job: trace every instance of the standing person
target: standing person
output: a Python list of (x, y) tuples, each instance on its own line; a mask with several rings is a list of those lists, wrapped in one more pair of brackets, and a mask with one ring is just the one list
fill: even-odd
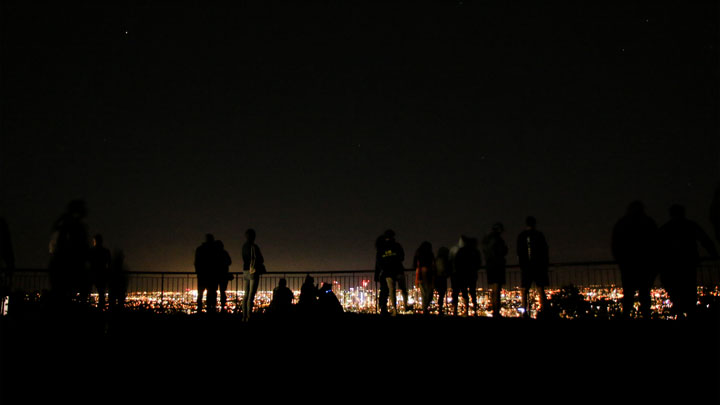
[(453, 315), (457, 315), (459, 292), (463, 290), (463, 286), (464, 282), (456, 270), (455, 259), (459, 250), (465, 246), (465, 236), (461, 235), (456, 245), (452, 246), (449, 250), (448, 261), (449, 259), (449, 275), (451, 282), (451, 302)]
[(494, 318), (501, 318), (501, 291), (502, 287), (506, 282), (506, 257), (508, 253), (508, 249), (507, 245), (502, 237), (504, 230), (503, 224), (498, 222), (492, 226), (491, 231), (483, 238), (482, 242), (483, 252), (485, 257), (488, 283), (492, 291), (491, 300), (492, 309)]
[(87, 303), (90, 287), (90, 283), (86, 266), (88, 252), (90, 247), (87, 227), (83, 221), (87, 214), (86, 203), (82, 200), (74, 200), (69, 203), (65, 212), (55, 223), (53, 227), (53, 237), (50, 244), (50, 254), (52, 255), (50, 263), (50, 278), (53, 294), (61, 303), (68, 304), (74, 296), (78, 296), (81, 303)]
[(650, 317), (651, 295), (651, 288), (657, 275), (656, 249), (658, 228), (654, 220), (646, 215), (643, 203), (639, 201), (633, 201), (627, 208), (626, 214), (615, 224), (612, 234), (612, 253), (620, 271), (623, 290), (623, 318), (629, 318), (634, 304), (635, 291), (639, 291), (640, 313), (643, 317)]
[(389, 291), (387, 283), (385, 280), (386, 272), (383, 268), (381, 258), (380, 251), (384, 242), (384, 234), (377, 237), (375, 242), (376, 256), (375, 264), (374, 281), (379, 285), (378, 304), (381, 315), (388, 315), (387, 302), (389, 295)]
[(435, 258), (433, 252), (431, 243), (425, 240), (417, 250), (413, 260), (416, 270), (415, 285), (420, 288), (422, 296), (422, 312), (425, 316), (429, 314), (429, 307), (433, 297), (435, 275), (436, 271)]
[[(397, 315), (396, 285), (400, 288), (402, 292), (406, 309), (409, 310), (407, 289), (405, 283), (404, 268), (402, 264), (404, 260), (404, 251), (402, 247), (395, 239), (395, 235), (394, 231), (389, 229), (383, 233), (382, 237), (376, 241), (376, 279), (384, 280), (387, 286), (387, 293), (389, 297), (392, 308), (391, 316)], [(383, 292), (381, 289), (380, 303), (381, 309), (387, 305), (383, 296)]]
[(91, 279), (97, 290), (98, 296), (98, 308), (102, 310), (105, 308), (105, 295), (108, 281), (111, 257), (110, 251), (103, 244), (103, 238), (101, 234), (96, 234), (93, 239), (92, 244), (92, 248), (89, 249), (88, 258), (90, 269)]
[(211, 234), (206, 234), (206, 240), (196, 249), (195, 254), (194, 265), (197, 278), (197, 313), (201, 313), (203, 305), (202, 302), (204, 293), (207, 289), (207, 307), (208, 311), (214, 310), (216, 301), (216, 285), (213, 287), (213, 268), (215, 261), (217, 247), (215, 243), (215, 237)]
[(453, 297), (454, 311), (456, 314), (457, 302), (460, 293), (464, 296), (466, 304), (465, 313), (466, 316), (470, 314), (470, 305), (471, 301), (476, 316), (479, 316), (479, 309), (477, 301), (477, 286), (478, 272), (481, 266), (481, 255), (478, 246), (477, 238), (465, 237), (464, 242), (464, 246), (457, 251), (454, 262), (457, 282), (460, 288), (456, 289), (453, 283)]
[(700, 255), (698, 249), (699, 242), (711, 256), (718, 258), (718, 253), (711, 239), (698, 224), (690, 220), (686, 219), (684, 206), (678, 205), (672, 205), (669, 210), (670, 220), (659, 229), (659, 244), (663, 266), (661, 273), (662, 282), (668, 293), (673, 304), (674, 311), (680, 316), (693, 317), (696, 308), (697, 296), (697, 267), (700, 262)]
[(253, 308), (254, 298), (258, 287), (260, 276), (266, 272), (263, 257), (259, 247), (255, 243), (256, 237), (256, 233), (254, 229), (249, 229), (245, 231), (246, 242), (242, 247), (243, 267), (244, 289), (244, 295), (242, 307), (243, 317), (243, 322), (248, 322)]
[(234, 278), (230, 273), (229, 269), (232, 262), (231, 258), (228, 252), (224, 248), (223, 241), (217, 240), (216, 243), (217, 244), (215, 253), (216, 265), (216, 272), (215, 276), (216, 280), (214, 283), (218, 286), (220, 293), (221, 312), (225, 312), (227, 309), (226, 305), (227, 301), (227, 294), (226, 294), (228, 282)]
[(434, 281), (434, 288), (438, 294), (438, 308), (440, 316), (444, 315), (444, 306), (448, 287), (447, 280), (450, 272), (449, 249), (446, 247), (439, 247), (436, 259), (436, 273)]
[(549, 276), (548, 272), (549, 264), (549, 248), (543, 233), (536, 229), (536, 219), (529, 215), (526, 219), (526, 229), (520, 233), (517, 239), (517, 253), (521, 270), (521, 304), (524, 317), (529, 317), (529, 308), (528, 295), (530, 287), (535, 283), (540, 297), (540, 311), (546, 308), (547, 299), (545, 289), (549, 284)]

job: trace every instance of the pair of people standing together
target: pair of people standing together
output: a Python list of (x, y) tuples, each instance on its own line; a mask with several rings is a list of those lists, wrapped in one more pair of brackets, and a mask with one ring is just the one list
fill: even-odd
[[(195, 258), (195, 268), (198, 280), (198, 313), (202, 311), (202, 300), (204, 291), (207, 290), (208, 312), (213, 312), (216, 304), (216, 294), (219, 286), (221, 297), (221, 306), (224, 310), (226, 303), (226, 292), (228, 281), (233, 278), (229, 271), (231, 260), (229, 254), (225, 251), (221, 241), (216, 241), (212, 234), (207, 234), (206, 242), (196, 249)], [(243, 268), (244, 294), (242, 306), (243, 321), (248, 322), (253, 307), (254, 298), (258, 288), (260, 276), (266, 272), (263, 257), (259, 247), (255, 244), (256, 233), (252, 228), (245, 231), (246, 241), (242, 248)]]

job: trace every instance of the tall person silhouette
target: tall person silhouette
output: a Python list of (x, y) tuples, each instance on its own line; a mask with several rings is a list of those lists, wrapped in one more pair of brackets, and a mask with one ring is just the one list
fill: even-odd
[(464, 315), (466, 316), (470, 314), (470, 307), (472, 303), (475, 316), (479, 316), (479, 309), (477, 299), (477, 286), (478, 272), (481, 266), (481, 254), (478, 248), (478, 242), (476, 238), (468, 237), (464, 237), (463, 245), (457, 252), (454, 259), (454, 264), (456, 275), (453, 284), (453, 298), (454, 312), (456, 313), (458, 299), (460, 294), (463, 294), (466, 303)]
[[(389, 296), (390, 302), (392, 308), (391, 315), (397, 315), (397, 310), (396, 287), (400, 288), (402, 292), (406, 309), (409, 309), (407, 289), (405, 283), (404, 268), (402, 263), (404, 260), (404, 251), (402, 247), (395, 239), (395, 231), (388, 229), (383, 233), (382, 237), (377, 239), (376, 260), (376, 279), (386, 282), (387, 288), (387, 296)], [(380, 304), (382, 313), (382, 307), (388, 305), (384, 302), (384, 295), (381, 289)]]
[(482, 239), (483, 252), (485, 256), (488, 283), (492, 292), (491, 298), (493, 317), (498, 319), (501, 315), (501, 291), (502, 287), (506, 282), (506, 257), (508, 253), (508, 249), (507, 245), (502, 237), (504, 231), (504, 227), (502, 223), (495, 223), (492, 227), (490, 232)]
[(526, 218), (526, 229), (520, 233), (517, 239), (517, 253), (521, 270), (521, 304), (524, 317), (529, 317), (530, 308), (528, 300), (529, 290), (533, 283), (536, 285), (540, 299), (540, 311), (546, 308), (547, 297), (544, 289), (549, 285), (549, 248), (546, 240), (544, 234), (536, 229), (537, 222), (535, 217), (530, 216)]
[(644, 205), (639, 201), (634, 201), (628, 206), (626, 214), (614, 225), (612, 236), (612, 253), (617, 263), (620, 271), (623, 289), (623, 317), (629, 318), (634, 304), (635, 291), (639, 291), (640, 311), (641, 317), (650, 317), (651, 294), (651, 288), (657, 275), (657, 226), (654, 220), (645, 214)]
[(659, 228), (659, 245), (662, 261), (661, 280), (668, 293), (673, 304), (674, 312), (681, 317), (691, 317), (695, 314), (697, 298), (697, 267), (700, 262), (700, 255), (698, 249), (699, 242), (712, 257), (717, 258), (718, 253), (711, 239), (698, 224), (686, 218), (685, 207), (676, 204), (669, 208), (670, 220)]
[(78, 296), (80, 303), (86, 304), (89, 296), (90, 284), (87, 267), (88, 252), (90, 247), (87, 227), (83, 220), (87, 215), (86, 203), (82, 200), (74, 200), (69, 203), (65, 212), (55, 223), (53, 227), (53, 235), (50, 245), (51, 260), (50, 265), (50, 280), (54, 298), (66, 305)]
[(207, 291), (207, 295), (208, 311), (213, 310), (215, 306), (216, 296), (216, 283), (213, 287), (213, 267), (215, 264), (215, 252), (217, 248), (214, 236), (211, 234), (206, 234), (206, 240), (196, 250), (194, 264), (197, 280), (197, 313), (201, 313), (203, 306), (203, 296), (205, 291)]
[(243, 267), (244, 291), (244, 295), (242, 307), (243, 321), (248, 322), (252, 313), (255, 295), (257, 291), (261, 275), (266, 272), (265, 268), (264, 259), (259, 247), (255, 243), (256, 237), (256, 233), (254, 229), (249, 229), (245, 231), (246, 242), (242, 247)]

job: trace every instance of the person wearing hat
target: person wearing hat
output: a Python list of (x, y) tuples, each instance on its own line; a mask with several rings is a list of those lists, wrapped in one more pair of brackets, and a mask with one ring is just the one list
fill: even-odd
[(506, 243), (502, 237), (504, 230), (503, 224), (498, 222), (492, 226), (491, 231), (482, 239), (482, 247), (486, 262), (487, 276), (488, 284), (491, 290), (491, 301), (493, 316), (495, 318), (501, 317), (500, 311), (501, 305), (501, 288), (506, 282), (506, 257), (508, 253), (508, 248)]

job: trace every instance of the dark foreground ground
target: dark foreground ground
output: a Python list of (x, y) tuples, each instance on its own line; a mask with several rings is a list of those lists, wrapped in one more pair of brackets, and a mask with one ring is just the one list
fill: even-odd
[[(386, 318), (373, 315), (346, 314), (342, 318), (277, 321), (260, 317), (245, 325), (235, 316), (160, 315), (148, 313), (100, 314), (54, 314), (40, 311), (0, 318), (0, 360), (1, 374), (0, 399), (4, 403), (40, 403), (42, 396), (54, 401), (69, 399), (74, 403), (123, 402), (155, 397), (162, 403), (315, 402), (417, 402), (429, 403), (486, 402), (491, 398), (508, 403), (530, 400), (570, 403), (592, 400), (632, 403), (666, 402), (671, 396), (680, 396), (683, 401), (718, 403), (720, 388), (720, 322), (715, 315), (694, 321), (591, 321), (449, 318), (425, 318), (421, 316)], [(199, 394), (205, 400), (190, 399)]]

